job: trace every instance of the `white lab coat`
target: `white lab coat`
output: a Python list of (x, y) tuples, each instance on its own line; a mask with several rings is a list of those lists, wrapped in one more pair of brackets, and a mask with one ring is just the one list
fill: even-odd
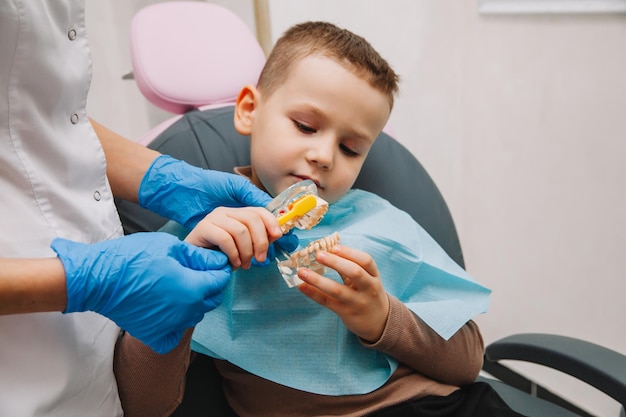
[[(86, 115), (86, 100), (91, 77), (91, 62), (84, 24), (84, 1), (58, 0), (37, 1), (27, 0), (2, 0), (0, 4), (0, 257), (19, 258), (55, 257), (49, 243), (57, 236), (83, 242), (94, 242), (122, 235), (122, 230), (105, 173), (106, 165), (104, 153)], [(121, 416), (122, 412), (112, 366), (114, 346), (119, 330), (114, 323), (95, 313), (39, 313), (0, 316), (0, 417), (53, 416)]]

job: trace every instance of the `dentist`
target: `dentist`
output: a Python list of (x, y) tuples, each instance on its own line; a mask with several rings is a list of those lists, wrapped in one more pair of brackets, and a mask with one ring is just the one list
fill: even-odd
[(230, 279), (230, 267), (224, 253), (191, 246), (163, 233), (146, 233), (124, 236), (113, 200), (114, 194), (191, 227), (216, 206), (265, 206), (271, 198), (240, 176), (199, 169), (128, 141), (88, 118), (85, 107), (91, 76), (91, 62), (84, 21), (84, 0), (1, 0), (0, 9), (0, 416), (140, 416), (169, 415), (180, 400), (189, 354), (189, 329), (221, 302), (221, 293)]

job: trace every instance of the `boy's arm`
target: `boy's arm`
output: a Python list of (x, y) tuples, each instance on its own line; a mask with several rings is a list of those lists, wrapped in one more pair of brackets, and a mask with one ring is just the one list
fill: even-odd
[(390, 310), (386, 326), (380, 339), (375, 343), (369, 343), (362, 341), (364, 345), (383, 352), (414, 369), (421, 374), (443, 383), (458, 386), (474, 382), (482, 366), (484, 349), (484, 343), (478, 326), (472, 320), (468, 322), (447, 341), (441, 337), (395, 297), (389, 295), (390, 303)]
[(190, 343), (193, 329), (188, 329), (176, 348), (164, 355), (158, 354), (137, 339), (126, 333), (120, 336), (116, 347), (114, 359), (114, 370), (121, 402), (125, 417), (163, 417), (170, 416), (180, 403), (184, 392), (186, 372), (189, 364), (190, 352)]

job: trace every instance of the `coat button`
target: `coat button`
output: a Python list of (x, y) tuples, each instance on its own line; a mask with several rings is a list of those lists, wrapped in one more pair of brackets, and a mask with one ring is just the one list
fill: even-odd
[(77, 113), (74, 113), (70, 116), (70, 120), (72, 124), (77, 124), (79, 120), (79, 117)]
[(76, 38), (77, 37), (77, 33), (75, 29), (70, 29), (68, 32), (68, 38), (70, 41), (74, 41)]
[(94, 200), (99, 201), (101, 200), (101, 195), (99, 191), (95, 191), (93, 195)]

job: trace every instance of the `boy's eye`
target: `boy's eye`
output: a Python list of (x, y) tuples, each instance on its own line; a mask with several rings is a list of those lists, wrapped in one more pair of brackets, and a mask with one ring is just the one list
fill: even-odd
[(316, 131), (315, 129), (299, 122), (295, 120), (293, 122), (297, 129), (304, 133), (309, 134), (315, 133)]
[(347, 146), (343, 144), (340, 144), (340, 148), (341, 150), (346, 156), (351, 157), (355, 157), (359, 155), (359, 153), (351, 149)]

